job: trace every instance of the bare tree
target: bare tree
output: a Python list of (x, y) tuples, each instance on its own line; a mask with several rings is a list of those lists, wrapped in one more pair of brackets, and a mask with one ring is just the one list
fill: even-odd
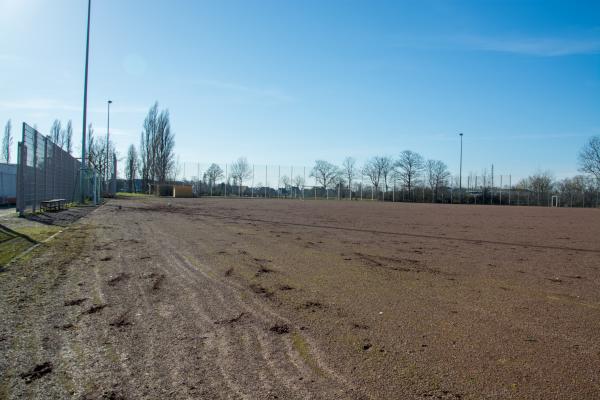
[(107, 141), (104, 137), (100, 137), (99, 140), (92, 140), (89, 152), (89, 157), (90, 161), (105, 182), (108, 182), (111, 178), (114, 167), (113, 159), (116, 153), (114, 144), (111, 140)]
[(52, 142), (58, 146), (62, 148), (63, 146), (63, 132), (61, 127), (61, 123), (57, 118), (53, 123), (50, 130), (50, 137)]
[(174, 135), (171, 130), (169, 114), (168, 110), (158, 111), (158, 102), (156, 102), (149, 110), (147, 115), (144, 120), (140, 146), (141, 168), (141, 174), (145, 185), (155, 182), (161, 183), (165, 182), (174, 175), (176, 165), (175, 164), (174, 146), (175, 144)]
[(572, 178), (566, 178), (556, 184), (558, 190), (561, 198), (560, 203), (571, 206), (572, 207), (576, 201), (579, 196), (583, 197), (585, 195), (585, 191), (588, 190), (593, 189), (593, 185), (590, 178), (582, 175), (578, 175)]
[(315, 178), (317, 182), (321, 185), (326, 192), (332, 183), (333, 184), (340, 173), (338, 168), (334, 165), (326, 161), (322, 160), (317, 160), (310, 174), (310, 176)]
[(304, 192), (305, 180), (303, 176), (299, 175), (297, 175), (293, 180), (293, 185), (303, 194)]
[(135, 192), (135, 187), (134, 183), (138, 170), (138, 155), (135, 147), (132, 143), (129, 147), (127, 155), (125, 174), (127, 179), (129, 183), (129, 192)]
[(598, 183), (600, 184), (600, 136), (595, 136), (590, 138), (579, 153), (579, 157), (580, 171), (586, 173), (593, 175)]
[(532, 189), (537, 192), (543, 193), (547, 193), (552, 189), (553, 183), (553, 179), (552, 174), (548, 171), (538, 171), (533, 175), (528, 178)]
[(209, 167), (204, 174), (204, 179), (207, 184), (211, 187), (211, 191), (215, 184), (218, 179), (222, 179), (224, 176), (223, 170), (217, 164), (213, 163)]
[(158, 103), (156, 102), (149, 110), (143, 124), (143, 130), (141, 134), (140, 150), (141, 164), (141, 174), (144, 186), (145, 187), (150, 183), (154, 182), (155, 178), (154, 174), (155, 170), (154, 166), (156, 157), (154, 144), (156, 135), (158, 112)]
[(66, 127), (65, 132), (64, 130), (63, 135), (64, 149), (70, 154), (72, 154), (73, 146), (72, 139), (73, 133), (72, 122), (73, 121), (69, 120)]
[(9, 118), (5, 126), (3, 138), (2, 143), (2, 158), (7, 164), (10, 163), (10, 152), (12, 144), (13, 139), (12, 138), (12, 124)]
[(349, 198), (352, 199), (352, 181), (356, 174), (356, 160), (352, 157), (348, 157), (343, 160), (342, 167), (343, 171), (348, 183)]
[(445, 184), (450, 177), (450, 173), (447, 168), (446, 164), (441, 161), (437, 160), (427, 160), (425, 166), (427, 177), (427, 179), (432, 191), (432, 202), (437, 201), (439, 189), (441, 186)]
[(87, 145), (88, 147), (87, 152), (87, 156), (89, 163), (93, 166), (95, 166), (95, 141), (94, 130), (92, 125), (91, 122), (88, 126), (87, 133)]
[(404, 150), (401, 154), (396, 164), (398, 168), (398, 173), (400, 178), (408, 189), (409, 197), (412, 200), (412, 192), (411, 190), (422, 171), (423, 171), (424, 165), (423, 159), (421, 155), (415, 152), (408, 150)]
[(547, 196), (553, 187), (553, 179), (552, 174), (548, 171), (536, 171), (533, 175), (528, 177), (527, 181), (529, 185), (529, 189), (533, 191), (536, 195), (537, 199), (537, 205), (541, 205), (542, 196), (546, 195)]
[(175, 159), (174, 150), (175, 141), (174, 138), (174, 134), (171, 132), (169, 114), (168, 110), (162, 110), (158, 116), (156, 126), (156, 131), (153, 143), (154, 163), (154, 175), (159, 183), (165, 183), (173, 171)]
[(239, 196), (241, 196), (241, 189), (243, 185), (243, 181), (249, 179), (252, 175), (252, 170), (250, 165), (245, 157), (241, 157), (231, 165), (231, 177), (233, 178), (234, 182), (238, 184), (239, 188)]
[(376, 192), (380, 191), (379, 190), (380, 183), (383, 173), (383, 167), (380, 161), (381, 157), (373, 157), (366, 163), (363, 169), (363, 174), (367, 176), (370, 180)]
[(391, 157), (385, 156), (379, 157), (374, 157), (380, 166), (381, 170), (381, 176), (383, 177), (385, 190), (384, 195), (388, 192), (389, 185), (388, 184), (388, 180), (393, 173), (395, 165)]

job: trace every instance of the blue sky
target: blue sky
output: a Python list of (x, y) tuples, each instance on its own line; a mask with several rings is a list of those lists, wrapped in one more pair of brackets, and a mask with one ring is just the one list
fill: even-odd
[[(144, 115), (155, 100), (170, 111), (180, 162), (230, 162), (243, 155), (255, 164), (311, 165), (316, 158), (338, 163), (348, 155), (362, 161), (373, 155), (396, 155), (407, 148), (446, 162), (454, 173), (459, 169), (459, 132), (464, 132), (464, 172), (480, 171), (494, 163), (496, 172), (524, 176), (538, 169), (550, 169), (557, 178), (577, 173), (577, 153), (588, 137), (600, 134), (600, 1), (569, 1), (221, 1), (95, 0), (92, 6), (89, 94), (89, 118), (98, 133), (106, 131), (106, 99), (112, 99), (111, 132), (122, 157), (131, 142), (137, 146)], [(18, 134), (23, 120), (47, 133), (54, 118), (73, 120), (76, 136), (80, 141), (86, 8), (85, 0), (0, 0), (0, 124), (11, 118)]]

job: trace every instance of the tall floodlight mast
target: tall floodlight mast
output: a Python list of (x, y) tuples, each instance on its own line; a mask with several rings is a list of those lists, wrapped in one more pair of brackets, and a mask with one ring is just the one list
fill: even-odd
[(463, 132), (459, 133), (460, 139), (460, 158), (459, 177), (459, 184), (460, 200), (461, 204), (463, 199), (462, 188), (462, 167), (463, 147)]
[(81, 204), (85, 202), (85, 190), (84, 186), (85, 182), (84, 174), (86, 170), (86, 137), (87, 97), (88, 75), (89, 48), (90, 26), (90, 22), (91, 0), (88, 0), (87, 27), (86, 50), (85, 67), (84, 88), (83, 111), (82, 141), (81, 158), (80, 185), (81, 194), (80, 199)]

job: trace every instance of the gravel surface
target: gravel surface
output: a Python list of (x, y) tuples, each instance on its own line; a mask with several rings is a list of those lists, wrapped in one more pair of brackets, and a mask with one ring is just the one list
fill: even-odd
[(234, 399), (599, 399), (600, 395), (600, 210), (322, 201), (135, 198), (111, 201), (70, 226), (64, 232), (0, 275), (0, 398), (159, 399), (171, 398)]

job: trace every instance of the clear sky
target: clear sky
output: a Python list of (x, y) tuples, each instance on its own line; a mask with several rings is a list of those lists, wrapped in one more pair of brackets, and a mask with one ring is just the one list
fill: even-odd
[[(557, 178), (577, 173), (577, 152), (589, 136), (600, 135), (600, 1), (589, 1), (273, 1), (93, 0), (89, 84), (89, 118), (98, 133), (106, 131), (106, 99), (112, 99), (111, 130), (121, 157), (131, 143), (138, 145), (144, 115), (155, 100), (170, 110), (172, 127), (176, 135), (176, 151), (182, 162), (230, 162), (243, 155), (256, 164), (310, 165), (319, 157), (339, 164), (345, 156), (355, 156), (360, 162), (373, 155), (396, 155), (407, 148), (446, 162), (453, 173), (459, 169), (459, 132), (464, 132), (464, 173), (479, 171), (493, 163), (497, 172), (522, 176), (540, 169), (551, 169)], [(76, 142), (80, 142), (87, 0), (0, 0), (0, 124), (11, 118), (18, 137), (23, 120), (47, 134), (53, 119), (73, 120)]]

